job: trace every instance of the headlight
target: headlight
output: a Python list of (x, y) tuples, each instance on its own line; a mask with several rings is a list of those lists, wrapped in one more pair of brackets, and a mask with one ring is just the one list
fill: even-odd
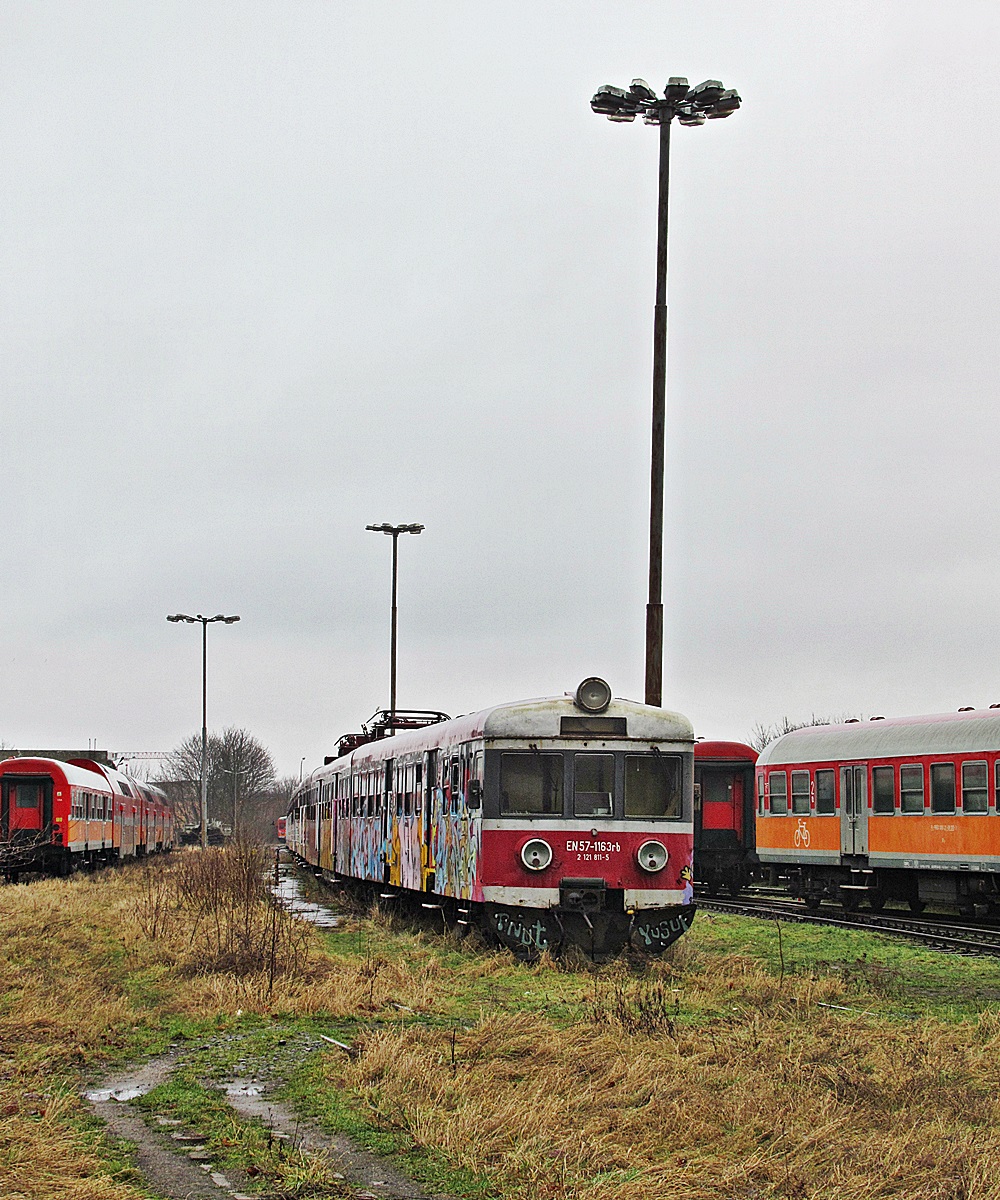
[(656, 873), (660, 871), (668, 864), (668, 851), (662, 843), (656, 840), (648, 840), (639, 847), (636, 856), (639, 867), (649, 873)]
[(521, 863), (529, 870), (536, 871), (543, 871), (551, 864), (553, 855), (552, 848), (544, 839), (534, 838), (527, 841), (520, 850)]

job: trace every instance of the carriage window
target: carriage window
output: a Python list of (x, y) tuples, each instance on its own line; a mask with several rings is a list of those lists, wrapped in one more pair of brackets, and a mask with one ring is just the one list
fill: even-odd
[(931, 807), (933, 813), (954, 813), (956, 809), (955, 770), (954, 764), (948, 763), (931, 764)]
[(762, 772), (757, 774), (757, 791), (758, 813), (763, 816), (765, 809), (765, 799), (764, 776)]
[(808, 814), (810, 810), (810, 780), (808, 771), (793, 771), (791, 774), (792, 812), (796, 814)]
[(872, 802), (873, 812), (877, 814), (890, 815), (894, 813), (895, 803), (894, 767), (890, 766), (880, 766), (872, 768)]
[(579, 753), (574, 755), (574, 787), (573, 812), (575, 816), (611, 816), (613, 812), (614, 780), (614, 756), (609, 754), (589, 754)]
[(681, 773), (681, 760), (677, 755), (650, 754), (625, 756), (625, 790), (624, 801), (626, 817), (658, 817), (679, 818), (682, 814)]
[(831, 815), (835, 813), (835, 774), (833, 770), (817, 770), (815, 774), (816, 798), (816, 814), (821, 815)]
[(924, 778), (922, 766), (916, 765), (900, 766), (900, 777), (901, 811), (905, 813), (924, 813)]
[(353, 779), (352, 816), (356, 817), (360, 815), (363, 801), (362, 797), (363, 777), (356, 775)]
[(987, 763), (983, 762), (967, 762), (962, 765), (962, 803), (963, 811), (970, 813), (987, 813)]
[(563, 758), (561, 754), (525, 753), (510, 752), (501, 754), (500, 797), (501, 814), (550, 814), (563, 815)]
[(772, 772), (768, 778), (768, 784), (770, 800), (770, 806), (769, 811), (773, 814), (787, 814), (787, 778), (784, 772)]
[(423, 789), (422, 768), (422, 764), (418, 763), (415, 768), (415, 778), (414, 809), (415, 813), (419, 815), (422, 810)]
[(19, 809), (34, 809), (40, 807), (40, 785), (36, 783), (16, 783), (16, 794), (15, 807)]

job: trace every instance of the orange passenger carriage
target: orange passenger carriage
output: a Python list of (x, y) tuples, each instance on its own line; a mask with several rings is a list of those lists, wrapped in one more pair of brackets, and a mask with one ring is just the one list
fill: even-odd
[(964, 915), (1000, 915), (1000, 710), (964, 710), (951, 714), (805, 727), (782, 736), (760, 753), (756, 776), (756, 845), (759, 862), (788, 883), (791, 892), (815, 908), (825, 898), (835, 899), (851, 910), (864, 901), (877, 911), (889, 900), (905, 901), (918, 913), (928, 904), (956, 909)]
[(575, 944), (598, 959), (615, 954), (628, 942), (646, 951), (660, 952), (688, 929), (692, 918), (693, 733), (687, 718), (662, 709), (613, 698), (605, 681), (589, 679), (572, 695), (508, 704), (452, 720), (441, 714), (385, 714), (362, 733), (341, 739), (337, 754), (306, 780), (292, 800), (287, 819), (287, 844), (298, 858), (329, 878), (383, 898), (435, 910), (461, 930), (478, 925), (488, 937), (527, 958)]
[(173, 811), (162, 790), (140, 782), (107, 765), (88, 759), (63, 760), (26, 757), (0, 760), (0, 873), (12, 881), (23, 871), (41, 871), (63, 875), (81, 867), (94, 867), (171, 849), (173, 842)]

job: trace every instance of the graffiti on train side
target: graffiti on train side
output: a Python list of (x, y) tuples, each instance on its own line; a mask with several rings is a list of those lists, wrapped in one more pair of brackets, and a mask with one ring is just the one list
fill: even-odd
[(464, 899), (481, 899), (481, 887), (477, 886), (477, 874), (481, 837), (481, 822), (478, 813), (470, 813), (466, 807), (464, 793), (459, 796), (459, 812), (454, 812), (443, 789), (437, 788), (435, 794), (435, 820), (432, 833), (431, 859), (435, 868), (435, 891)]

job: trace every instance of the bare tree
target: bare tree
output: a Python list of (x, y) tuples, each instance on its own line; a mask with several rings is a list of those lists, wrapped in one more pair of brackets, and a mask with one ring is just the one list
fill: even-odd
[[(274, 765), (268, 750), (247, 730), (229, 727), (220, 734), (211, 734), (207, 741), (208, 819), (231, 829), (235, 826), (235, 833), (240, 834), (259, 824), (253, 815), (255, 807), (268, 792), (275, 779)], [(164, 782), (173, 796), (176, 811), (183, 822), (194, 823), (200, 812), (201, 734), (193, 734), (177, 746), (167, 761)]]
[(801, 728), (830, 725), (836, 721), (832, 718), (821, 718), (813, 714), (809, 720), (793, 721), (785, 715), (780, 721), (770, 724), (757, 723), (753, 727), (749, 736), (749, 743), (756, 751), (760, 752), (769, 744), (781, 736)]

